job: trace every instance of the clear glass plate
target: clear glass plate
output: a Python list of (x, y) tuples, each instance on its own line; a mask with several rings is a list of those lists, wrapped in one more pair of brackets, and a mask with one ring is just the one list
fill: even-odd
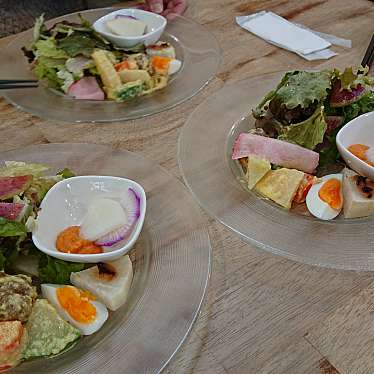
[(187, 336), (198, 313), (205, 293), (210, 272), (211, 248), (208, 234), (200, 210), (182, 183), (167, 173), (164, 169), (139, 155), (130, 152), (117, 150), (104, 146), (88, 144), (47, 144), (33, 146), (22, 149), (0, 153), (0, 161), (13, 160), (44, 163), (53, 166), (53, 173), (65, 167), (70, 167), (77, 175), (108, 175), (125, 177), (135, 180), (143, 186), (147, 195), (147, 208), (146, 219), (140, 239), (131, 254), (134, 265), (134, 277), (128, 300), (119, 310), (111, 314), (101, 330), (90, 336), (82, 338), (77, 345), (67, 352), (53, 358), (38, 359), (20, 364), (12, 373), (74, 374), (93, 373), (117, 374), (122, 373), (158, 373), (166, 365)]
[(179, 165), (187, 185), (198, 202), (208, 213), (240, 236), (244, 240), (270, 252), (298, 261), (314, 265), (353, 270), (374, 270), (374, 217), (355, 219), (342, 219), (326, 222), (294, 212), (289, 212), (269, 201), (262, 199), (244, 186), (240, 169), (237, 163), (231, 160), (231, 152), (233, 143), (238, 134), (255, 124), (250, 113), (267, 93), (276, 86), (284, 73), (269, 74), (230, 84), (202, 103), (190, 116), (180, 134), (178, 155)]
[[(123, 103), (103, 101), (76, 100), (40, 85), (38, 88), (11, 90), (1, 92), (7, 100), (18, 108), (43, 118), (73, 122), (103, 122), (133, 119), (150, 115), (169, 109), (189, 99), (202, 89), (215, 75), (220, 63), (221, 53), (217, 40), (209, 31), (199, 24), (180, 15), (174, 21), (169, 21), (161, 40), (172, 43), (176, 50), (177, 57), (183, 62), (181, 70), (171, 79), (168, 86), (164, 89), (147, 96)], [(19, 36), (2, 50), (0, 57), (0, 79), (21, 79), (30, 78), (35, 79), (21, 48), (32, 40), (32, 30), (28, 30)], [(92, 22), (106, 14), (112, 12), (114, 8), (105, 8), (79, 12), (87, 19)], [(47, 22), (51, 26), (57, 21), (65, 20), (75, 22), (79, 22), (78, 13), (69, 14)]]

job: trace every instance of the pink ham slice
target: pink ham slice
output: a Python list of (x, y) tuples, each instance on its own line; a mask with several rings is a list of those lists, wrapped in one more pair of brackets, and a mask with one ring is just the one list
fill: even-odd
[(104, 93), (101, 89), (99, 85), (94, 77), (83, 77), (78, 81), (71, 85), (68, 91), (68, 95), (74, 97), (75, 99), (96, 100), (104, 100)]
[(297, 145), (280, 140), (253, 134), (241, 133), (236, 140), (233, 147), (232, 159), (237, 159), (253, 155), (265, 159), (274, 164), (288, 168), (297, 169), (309, 173), (313, 173), (318, 165), (319, 161), (319, 154), (315, 152)]

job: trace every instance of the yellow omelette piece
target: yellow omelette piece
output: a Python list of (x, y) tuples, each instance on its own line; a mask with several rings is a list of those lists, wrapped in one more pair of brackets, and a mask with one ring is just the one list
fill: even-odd
[(294, 198), (299, 186), (303, 179), (304, 173), (295, 169), (280, 168), (282, 169), (271, 170), (257, 183), (255, 187), (256, 191), (265, 197), (272, 200), (283, 207), (290, 209)]
[(259, 158), (255, 156), (249, 156), (248, 158), (246, 178), (247, 178), (248, 186), (248, 187), (251, 191), (255, 185), (271, 170), (271, 165), (269, 161), (264, 159)]

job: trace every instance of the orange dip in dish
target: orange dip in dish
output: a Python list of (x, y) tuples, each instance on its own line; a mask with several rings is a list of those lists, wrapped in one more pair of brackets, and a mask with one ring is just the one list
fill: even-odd
[(103, 249), (99, 246), (92, 242), (84, 239), (80, 237), (80, 226), (70, 226), (62, 231), (57, 237), (56, 244), (56, 248), (61, 252), (67, 253), (84, 254), (93, 254), (102, 253)]
[(374, 162), (369, 161), (366, 152), (371, 148), (367, 146), (362, 144), (353, 144), (348, 147), (348, 150), (354, 155), (371, 166), (374, 166)]

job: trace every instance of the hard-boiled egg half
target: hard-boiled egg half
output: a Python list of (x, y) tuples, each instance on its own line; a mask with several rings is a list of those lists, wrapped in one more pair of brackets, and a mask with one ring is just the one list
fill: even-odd
[(41, 287), (43, 296), (54, 306), (62, 318), (69, 322), (81, 331), (83, 335), (90, 335), (99, 330), (108, 318), (108, 312), (106, 307), (102, 303), (95, 301), (93, 296), (89, 292), (81, 290), (73, 286), (66, 285), (42, 284)]
[(330, 174), (321, 178), (321, 182), (313, 185), (308, 192), (306, 199), (306, 204), (309, 211), (314, 216), (323, 220), (330, 220), (338, 216), (342, 208), (343, 204), (342, 182), (343, 176), (342, 174)]
[(175, 74), (180, 70), (182, 66), (182, 62), (180, 60), (164, 56), (157, 56), (157, 55), (151, 57), (151, 64), (154, 69), (156, 73), (163, 75), (168, 74), (166, 75), (171, 75)]

